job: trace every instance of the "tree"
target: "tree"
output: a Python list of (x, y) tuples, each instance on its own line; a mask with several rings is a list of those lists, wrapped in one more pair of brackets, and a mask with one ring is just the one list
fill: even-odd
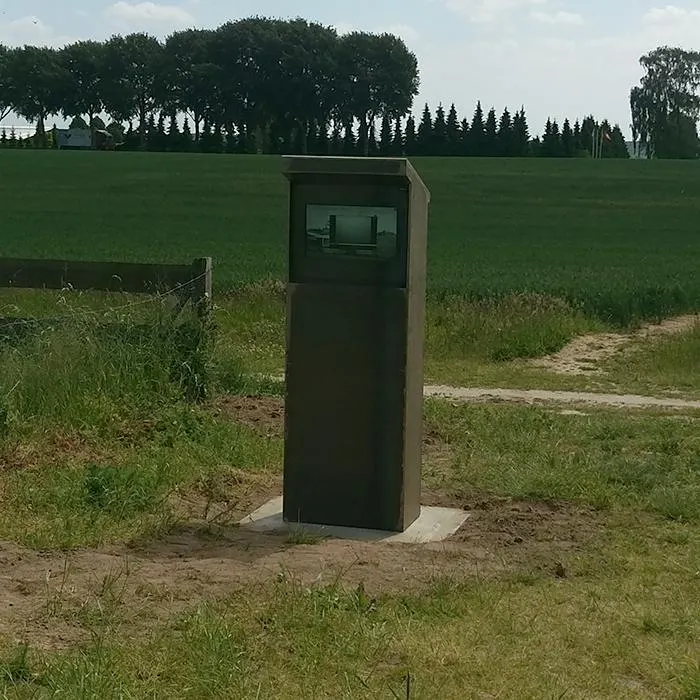
[(156, 38), (143, 33), (135, 33), (125, 37), (119, 36), (112, 37), (105, 45), (105, 72), (103, 84), (103, 97), (106, 110), (116, 121), (129, 121), (134, 118), (138, 119), (139, 129), (139, 148), (144, 151), (147, 146), (147, 120), (157, 107), (165, 102), (166, 89), (163, 47)]
[(0, 122), (5, 119), (12, 110), (12, 105), (10, 93), (9, 66), (8, 62), (10, 55), (10, 50), (0, 43)]
[(396, 120), (392, 145), (392, 154), (395, 156), (402, 156), (405, 152), (404, 138), (403, 135), (401, 118), (399, 116)]
[(431, 112), (428, 104), (426, 102), (423, 112), (420, 124), (419, 124), (416, 136), (416, 141), (417, 153), (420, 155), (431, 155), (433, 151), (433, 124)]
[(524, 107), (521, 107), (520, 111), (517, 112), (514, 118), (513, 130), (514, 142), (514, 155), (521, 157), (529, 156), (530, 144), (530, 132)]
[(357, 146), (357, 142), (354, 129), (354, 124), (352, 120), (349, 120), (345, 125), (344, 130), (343, 149), (344, 155), (349, 156), (356, 155)]
[(459, 155), (460, 149), (460, 124), (456, 108), (454, 103), (452, 103), (448, 114), (446, 126), (447, 148), (447, 155), (454, 156)]
[(470, 146), (469, 150), (471, 155), (477, 156), (481, 156), (485, 155), (485, 129), (483, 109), (480, 100), (476, 108), (469, 131), (469, 142)]
[(611, 145), (610, 152), (612, 158), (630, 159), (630, 154), (625, 137), (618, 123), (613, 128), (611, 134)]
[(391, 154), (393, 139), (393, 133), (391, 123), (389, 117), (385, 114), (382, 119), (379, 146), (378, 146), (380, 154), (385, 156)]
[(442, 104), (439, 104), (436, 113), (433, 125), (432, 138), (432, 147), (427, 155), (432, 155), (443, 156), (448, 155), (449, 151), (446, 116)]
[(575, 156), (576, 150), (574, 135), (569, 119), (566, 119), (562, 130), (561, 139), (561, 154), (565, 157), (570, 158)]
[(385, 114), (394, 118), (405, 115), (410, 109), (419, 86), (418, 66), (416, 56), (409, 51), (402, 39), (390, 34), (373, 35), (363, 32), (353, 32), (340, 38), (338, 104), (359, 121), (359, 139), (364, 155), (369, 153), (369, 129), (375, 119)]
[(5, 68), (7, 72), (6, 85), (7, 99), (16, 113), (28, 121), (37, 123), (37, 137), (42, 147), (46, 145), (45, 121), (48, 115), (59, 113), (61, 106), (61, 97), (59, 87), (62, 83), (63, 75), (56, 50), (42, 47), (26, 46), (10, 51), (6, 58)]
[(483, 155), (494, 157), (499, 155), (498, 129), (497, 118), (495, 108), (491, 108), (487, 116), (484, 128), (484, 147)]
[(497, 154), (502, 157), (507, 157), (512, 155), (513, 146), (512, 119), (509, 110), (506, 108), (500, 119), (498, 126), (497, 139)]
[[(648, 157), (694, 157), (697, 147), (688, 128), (688, 121), (696, 124), (700, 115), (700, 53), (663, 46), (641, 57), (640, 63), (645, 72), (640, 84), (631, 90), (630, 101), (634, 139), (645, 149)], [(678, 148), (688, 149), (681, 153)]]
[(470, 127), (468, 119), (464, 118), (461, 123), (459, 139), (459, 155), (463, 156), (467, 156), (471, 155), (470, 146)]
[(410, 115), (406, 124), (404, 136), (404, 150), (407, 156), (417, 155), (418, 150), (416, 126), (414, 117)]
[(211, 44), (214, 32), (210, 30), (189, 29), (172, 34), (166, 39), (163, 50), (163, 64), (167, 95), (164, 101), (170, 110), (182, 112), (191, 118), (195, 129), (195, 140), (198, 140), (201, 124), (206, 117), (210, 116), (217, 89), (216, 81), (218, 66), (211, 61)]
[(105, 60), (105, 47), (103, 43), (92, 41), (81, 41), (76, 43), (68, 45), (59, 51), (58, 58), (62, 71), (62, 83), (60, 87), (62, 105), (61, 112), (65, 118), (72, 117), (87, 116), (87, 124), (92, 125), (95, 117), (103, 110), (102, 87), (102, 80), (106, 73)]

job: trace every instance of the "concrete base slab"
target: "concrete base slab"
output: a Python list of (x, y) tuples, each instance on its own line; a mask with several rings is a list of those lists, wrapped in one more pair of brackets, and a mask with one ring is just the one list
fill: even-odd
[(462, 510), (437, 507), (422, 507), (420, 517), (403, 533), (395, 533), (365, 529), (298, 523), (286, 523), (283, 518), (283, 497), (278, 497), (269, 501), (256, 511), (239, 522), (239, 526), (257, 532), (303, 534), (313, 536), (366, 541), (374, 541), (404, 543), (424, 543), (444, 541), (459, 530), (469, 517), (468, 513)]

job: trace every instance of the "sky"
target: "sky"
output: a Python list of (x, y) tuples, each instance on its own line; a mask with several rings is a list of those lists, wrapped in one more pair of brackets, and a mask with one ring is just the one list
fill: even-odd
[(540, 133), (547, 118), (573, 120), (591, 114), (618, 124), (629, 135), (629, 92), (642, 75), (638, 57), (662, 44), (700, 50), (700, 0), (675, 0), (677, 4), (666, 4), (661, 0), (378, 0), (166, 0), (159, 2), (132, 0), (0, 0), (0, 43), (15, 45), (29, 44), (59, 46), (80, 39), (103, 39), (113, 34), (144, 30), (161, 38), (183, 27), (210, 28), (238, 18), (249, 16), (302, 17), (336, 27), (341, 32), (360, 30), (378, 32), (387, 31), (400, 35), (419, 59), (421, 87), (413, 109), (418, 115), (427, 101), (433, 109), (441, 102), (447, 109), (454, 102), (461, 116), (472, 116), (477, 99), (488, 109), (526, 109), (533, 134)]

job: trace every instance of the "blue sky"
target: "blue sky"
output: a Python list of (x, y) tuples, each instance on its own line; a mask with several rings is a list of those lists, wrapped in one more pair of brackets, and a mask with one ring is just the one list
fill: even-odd
[(448, 105), (454, 101), (461, 114), (471, 115), (478, 98), (488, 107), (516, 109), (524, 105), (530, 117), (532, 132), (539, 132), (548, 117), (577, 119), (591, 112), (619, 123), (626, 132), (629, 122), (628, 89), (640, 79), (639, 56), (662, 43), (700, 49), (700, 0), (676, 0), (676, 5), (660, 0), (363, 0), (329, 2), (325, 0), (171, 0), (142, 2), (137, 0), (0, 0), (0, 44), (17, 45), (27, 43), (59, 46), (75, 39), (104, 38), (116, 32), (147, 31), (162, 37), (181, 27), (214, 27), (228, 20), (251, 15), (301, 16), (335, 26), (341, 31), (356, 29), (399, 33), (418, 56), (421, 70), (421, 91), (414, 110), (420, 112), (424, 103)]

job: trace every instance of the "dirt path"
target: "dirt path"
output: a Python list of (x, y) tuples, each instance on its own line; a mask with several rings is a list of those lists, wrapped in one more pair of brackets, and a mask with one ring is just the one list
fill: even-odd
[(700, 321), (700, 315), (688, 315), (669, 319), (657, 324), (646, 324), (633, 333), (623, 334), (608, 333), (584, 335), (574, 339), (560, 351), (547, 357), (534, 359), (528, 362), (529, 365), (562, 375), (598, 375), (605, 374), (598, 364), (623, 352), (629, 352), (642, 347), (644, 342), (663, 337), (691, 331)]
[(527, 403), (531, 404), (539, 402), (594, 405), (611, 407), (642, 408), (700, 409), (700, 401), (642, 396), (579, 392), (485, 388), (473, 388), (442, 386), (426, 386), (424, 392), (425, 397), (444, 398), (466, 403), (501, 401)]

